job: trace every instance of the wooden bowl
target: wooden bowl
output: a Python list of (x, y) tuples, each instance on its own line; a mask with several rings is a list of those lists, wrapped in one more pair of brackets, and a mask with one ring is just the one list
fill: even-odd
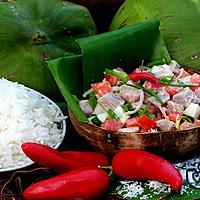
[(164, 131), (157, 132), (151, 133), (133, 133), (115, 132), (107, 131), (94, 125), (87, 123), (80, 123), (69, 108), (69, 115), (72, 123), (79, 135), (92, 147), (96, 150), (104, 153), (110, 156), (112, 156), (117, 152), (124, 149), (138, 149), (145, 150), (170, 159), (185, 158), (191, 155), (199, 152), (200, 148), (200, 128), (194, 128), (186, 130), (177, 130), (168, 132)]

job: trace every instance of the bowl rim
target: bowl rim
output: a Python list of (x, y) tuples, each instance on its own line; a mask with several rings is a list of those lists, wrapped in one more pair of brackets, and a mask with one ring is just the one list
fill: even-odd
[(69, 115), (70, 121), (72, 116), (77, 122), (82, 124), (85, 125), (93, 127), (97, 129), (99, 129), (105, 132), (109, 132), (111, 134), (116, 137), (130, 135), (132, 134), (137, 135), (150, 135), (155, 134), (153, 135), (160, 134), (170, 134), (182, 132), (187, 131), (196, 130), (200, 129), (200, 125), (199, 127), (194, 127), (182, 130), (178, 130), (164, 131), (145, 132), (128, 132), (116, 131), (112, 131), (104, 129), (93, 124), (89, 122), (85, 123), (84, 122), (80, 122), (76, 117), (70, 108), (68, 107), (69, 114), (70, 113), (73, 115)]
[[(35, 90), (28, 87), (24, 86), (27, 91), (32, 92), (32, 93), (37, 95), (41, 97), (43, 99), (44, 99), (52, 105), (58, 110), (61, 117), (64, 117), (64, 115), (59, 107), (56, 103), (46, 96)], [(8, 172), (21, 169), (31, 166), (32, 165), (36, 163), (31, 160), (29, 162), (24, 165), (20, 165), (15, 167), (4, 168), (0, 168), (0, 173), (7, 172)], [(52, 147), (55, 149), (57, 149), (62, 143), (65, 137), (66, 133), (66, 123), (65, 119), (63, 119), (61, 120), (63, 129), (61, 135), (60, 133), (61, 139), (57, 144)]]

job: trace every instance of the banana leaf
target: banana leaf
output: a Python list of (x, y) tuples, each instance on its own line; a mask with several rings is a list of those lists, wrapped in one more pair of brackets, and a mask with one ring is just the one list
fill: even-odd
[[(113, 194), (117, 194), (128, 200), (139, 200), (143, 199), (154, 200), (162, 199), (177, 200), (191, 200), (200, 199), (200, 190), (199, 181), (200, 173), (199, 169), (200, 165), (200, 158), (198, 157), (194, 157), (194, 158), (181, 162), (175, 163), (175, 165), (180, 172), (181, 170), (181, 173), (184, 179), (184, 184), (182, 187), (181, 191), (177, 193), (171, 193), (171, 189), (169, 185), (165, 184), (161, 184), (161, 183), (155, 187), (152, 186), (155, 184), (150, 184), (149, 185), (150, 181), (124, 181), (122, 182), (115, 179), (115, 186), (111, 189), (110, 193)], [(135, 189), (135, 186), (139, 187), (137, 188), (141, 188), (144, 190), (139, 190)], [(186, 178), (189, 177), (191, 178)]]
[(91, 83), (95, 81), (101, 81), (103, 77), (104, 68), (111, 68), (121, 66), (127, 71), (131, 71), (140, 64), (141, 64), (143, 59), (146, 63), (164, 58), (168, 61), (170, 61), (170, 57), (162, 39), (160, 36), (159, 27), (159, 20), (154, 19), (132, 26), (118, 30), (84, 38), (78, 39), (77, 42), (80, 46), (82, 54), (74, 56), (68, 56), (48, 61), (49, 68), (56, 82), (68, 105), (72, 110), (76, 117), (82, 122), (88, 122), (87, 118), (78, 105), (74, 96), (81, 98), (81, 95), (84, 91), (89, 89)]
[(194, 69), (200, 69), (199, 62), (200, 64), (200, 4), (200, 0), (150, 0), (127, 0), (121, 7), (116, 14), (110, 26), (110, 30), (114, 30), (141, 22), (147, 19), (157, 17), (161, 20), (160, 30), (172, 58), (176, 60), (181, 64)]

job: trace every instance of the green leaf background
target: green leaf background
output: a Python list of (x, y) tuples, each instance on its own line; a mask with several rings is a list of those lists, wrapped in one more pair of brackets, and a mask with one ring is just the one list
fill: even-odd
[(118, 11), (111, 24), (110, 30), (114, 30), (141, 22), (151, 18), (159, 18), (161, 22), (160, 26), (160, 30), (170, 54), (172, 58), (179, 62), (179, 63), (183, 65), (191, 68), (200, 69), (200, 0), (126, 0), (125, 2)]

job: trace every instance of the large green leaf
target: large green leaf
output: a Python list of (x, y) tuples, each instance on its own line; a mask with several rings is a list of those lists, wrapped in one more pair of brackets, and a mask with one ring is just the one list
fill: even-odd
[(143, 23), (118, 30), (84, 38), (78, 39), (77, 42), (80, 46), (82, 55), (72, 56), (66, 56), (66, 57), (48, 61), (49, 67), (63, 95), (69, 106), (80, 121), (86, 122), (86, 118), (81, 111), (74, 98), (73, 95), (80, 97), (83, 92), (89, 88), (92, 82), (102, 80), (104, 69), (110, 67), (110, 68), (114, 67), (121, 66), (127, 71), (131, 71), (140, 64), (143, 59), (146, 63), (151, 61), (164, 58), (169, 61), (170, 57), (161, 37), (160, 38), (159, 25), (159, 20), (150, 20)]
[(142, 63), (142, 60), (147, 63), (148, 62), (158, 60), (164, 57), (168, 62), (170, 59), (168, 52), (162, 39), (160, 36), (159, 27), (159, 20), (149, 20), (149, 21), (119, 30), (117, 31), (109, 32), (105, 34), (101, 34), (97, 36), (93, 36), (79, 39), (78, 42), (82, 50), (83, 60), (83, 78), (84, 88), (88, 89), (91, 83), (95, 81), (101, 81), (105, 68), (112, 68), (122, 66), (128, 72), (132, 72), (135, 67)]
[(59, 93), (59, 91), (48, 69), (47, 69), (45, 61), (51, 59), (67, 55), (70, 55), (79, 52), (79, 46), (76, 44), (75, 39), (95, 34), (96, 33), (96, 29), (88, 10), (81, 6), (59, 0), (20, 0), (16, 1), (0, 3), (0, 42), (1, 46), (0, 51), (0, 76), (3, 76), (11, 80), (20, 82), (21, 83), (37, 90), (54, 99)]
[(150, 18), (159, 17), (161, 21), (160, 30), (172, 58), (176, 60), (180, 63), (186, 66), (193, 68), (200, 69), (200, 0), (137, 0), (127, 0), (121, 7), (114, 18), (110, 27), (110, 30), (113, 30), (128, 26), (145, 20)]

